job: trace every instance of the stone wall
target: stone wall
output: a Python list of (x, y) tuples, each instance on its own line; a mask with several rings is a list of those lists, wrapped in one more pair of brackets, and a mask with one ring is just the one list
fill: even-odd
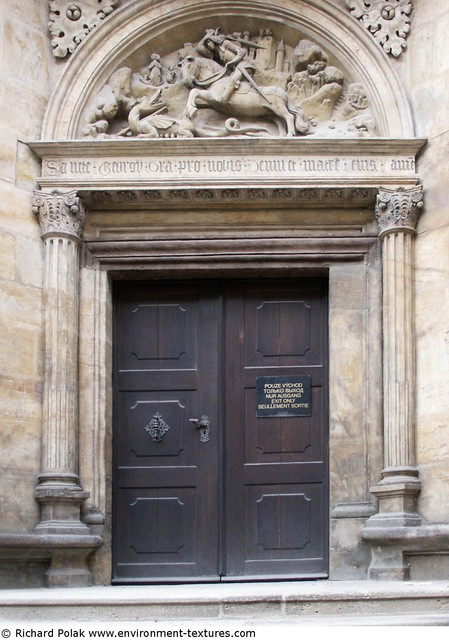
[(416, 290), (417, 406), (417, 441), (418, 463), (423, 486), (419, 502), (419, 511), (430, 522), (447, 522), (449, 518), (448, 484), (449, 480), (449, 444), (448, 431), (449, 395), (447, 387), (449, 375), (449, 202), (448, 194), (449, 176), (448, 150), (449, 146), (449, 50), (447, 46), (449, 27), (449, 5), (446, 0), (417, 0), (407, 49), (398, 65), (409, 96), (418, 137), (428, 137), (428, 143), (418, 162), (418, 171), (425, 191), (425, 209), (418, 226), (418, 235), (416, 241)]
[(39, 0), (11, 0), (0, 4), (0, 135), (1, 144), (0, 165), (0, 412), (1, 418), (0, 441), (0, 466), (2, 470), (2, 488), (0, 502), (0, 532), (29, 532), (36, 522), (38, 513), (33, 491), (40, 466), (41, 404), (43, 367), (42, 354), (43, 341), (42, 322), (42, 244), (39, 227), (31, 210), (31, 200), (39, 165), (26, 145), (27, 141), (38, 138), (50, 88), (50, 75), (53, 63), (46, 28), (48, 17), (46, 3)]

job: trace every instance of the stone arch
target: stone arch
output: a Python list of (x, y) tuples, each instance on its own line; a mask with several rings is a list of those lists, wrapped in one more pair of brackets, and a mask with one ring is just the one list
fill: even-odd
[(80, 137), (82, 114), (89, 102), (116, 69), (132, 60), (141, 61), (145, 45), (150, 42), (168, 53), (182, 46), (187, 37), (196, 42), (206, 27), (220, 23), (230, 29), (241, 26), (242, 17), (249, 26), (280, 25), (286, 37), (293, 41), (297, 34), (316, 42), (326, 50), (355, 82), (359, 82), (365, 87), (376, 119), (379, 138), (412, 138), (414, 134), (411, 114), (406, 95), (386, 55), (360, 25), (347, 13), (326, 0), (238, 0), (216, 0), (206, 3), (196, 0), (143, 0), (126, 5), (107, 18), (81, 45), (68, 64), (49, 102), (42, 130), (42, 140), (68, 140)]

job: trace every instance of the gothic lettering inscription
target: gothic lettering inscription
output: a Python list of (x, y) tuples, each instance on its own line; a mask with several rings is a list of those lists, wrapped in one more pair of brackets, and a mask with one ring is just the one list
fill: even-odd
[(79, 183), (86, 181), (107, 179), (116, 180), (149, 180), (174, 179), (187, 180), (191, 178), (206, 179), (214, 178), (237, 179), (253, 178), (306, 179), (314, 176), (329, 177), (382, 177), (386, 176), (415, 177), (415, 161), (413, 157), (397, 158), (389, 156), (353, 156), (341, 155), (329, 157), (312, 156), (302, 157), (295, 156), (271, 157), (256, 156), (248, 157), (210, 157), (206, 156), (184, 157), (150, 157), (138, 159), (128, 158), (99, 157), (88, 160), (80, 159), (45, 159), (43, 163), (43, 178), (54, 178), (55, 182), (75, 180)]

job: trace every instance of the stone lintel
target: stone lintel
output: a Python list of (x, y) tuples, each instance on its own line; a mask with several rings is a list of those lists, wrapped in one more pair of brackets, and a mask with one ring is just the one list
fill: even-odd
[(44, 141), (31, 143), (30, 147), (42, 158), (42, 176), (38, 181), (41, 189), (116, 190), (126, 191), (131, 190), (221, 189), (334, 188), (346, 189), (363, 188), (376, 188), (380, 185), (393, 189), (415, 187), (418, 180), (415, 162), (416, 155), (426, 141), (420, 139), (375, 139), (306, 139), (253, 139), (250, 146), (245, 140), (216, 139), (212, 141), (203, 139), (141, 140), (100, 140)]

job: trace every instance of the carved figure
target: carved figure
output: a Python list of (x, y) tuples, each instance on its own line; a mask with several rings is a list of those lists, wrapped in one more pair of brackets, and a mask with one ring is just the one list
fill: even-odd
[[(129, 67), (122, 67), (112, 74), (107, 83), (96, 96), (86, 113), (86, 120), (87, 124), (83, 130), (84, 136), (99, 137), (104, 137), (109, 128), (109, 124), (118, 114), (128, 117), (133, 113), (134, 123), (129, 123), (128, 132), (136, 131), (135, 136), (145, 132), (139, 130), (138, 120), (140, 116), (146, 116), (153, 112), (147, 108), (151, 102), (155, 105), (154, 112), (165, 105), (160, 99), (161, 93), (161, 86), (156, 85), (151, 82), (160, 79), (159, 72), (163, 74), (163, 83), (173, 84), (172, 72), (163, 68), (159, 61), (159, 56), (151, 59), (157, 64), (152, 68), (153, 74), (145, 75), (141, 73), (133, 73)], [(135, 111), (132, 110), (145, 98), (143, 105)], [(121, 130), (117, 135), (124, 135)]]
[(162, 72), (162, 66), (160, 62), (160, 58), (159, 54), (153, 53), (151, 56), (151, 62), (148, 68), (148, 79), (149, 83), (155, 86), (158, 86), (164, 83)]
[(271, 29), (262, 29), (254, 35), (247, 31), (230, 35), (222, 34), (219, 29), (208, 29), (197, 44), (187, 43), (181, 48), (162, 57), (156, 52), (150, 53), (148, 66), (136, 71), (129, 67), (119, 67), (93, 98), (84, 115), (83, 135), (97, 138), (116, 136), (156, 138), (173, 137), (279, 136), (316, 135), (337, 137), (375, 135), (376, 125), (364, 87), (355, 82), (350, 83), (341, 69), (332, 65), (326, 52), (317, 43), (302, 38), (296, 47), (275, 39)]
[(369, 107), (369, 103), (367, 95), (362, 85), (358, 83), (354, 83), (349, 86), (345, 101), (340, 115), (340, 119), (346, 121), (350, 121), (349, 128), (360, 132), (365, 131), (374, 135), (376, 130), (376, 125), (374, 117)]
[[(215, 59), (219, 64), (224, 65), (222, 76), (230, 70), (231, 74), (223, 86), (223, 92), (221, 98), (221, 102), (227, 102), (234, 91), (238, 89), (243, 78), (250, 82), (257, 89), (258, 89), (256, 84), (252, 78), (255, 68), (253, 63), (248, 58), (246, 49), (238, 43), (236, 39), (219, 33), (219, 29), (207, 30), (205, 35), (196, 48), (198, 52), (202, 56)], [(242, 39), (241, 42), (248, 46), (248, 41)]]
[(129, 126), (118, 133), (118, 135), (126, 135), (129, 133), (137, 137), (153, 138), (166, 137), (194, 137), (193, 127), (189, 121), (183, 123), (176, 119), (164, 114), (167, 110), (167, 105), (146, 96), (140, 99), (135, 106), (131, 109), (128, 119)]
[[(229, 93), (229, 79), (221, 77), (219, 73), (209, 80), (210, 89), (192, 88), (189, 94), (186, 109), (186, 116), (192, 120), (199, 108), (211, 108), (230, 116), (250, 116), (255, 117), (268, 116), (278, 122), (285, 123), (287, 136), (304, 135), (309, 131), (309, 124), (305, 119), (303, 111), (290, 101), (286, 92), (276, 86), (262, 87), (256, 87), (250, 82), (246, 80), (239, 81), (239, 86), (233, 88), (233, 93), (226, 101), (222, 98)], [(208, 81), (199, 79), (204, 76), (203, 59), (199, 57), (187, 56), (180, 64), (184, 83), (188, 86), (198, 85), (204, 86)]]

